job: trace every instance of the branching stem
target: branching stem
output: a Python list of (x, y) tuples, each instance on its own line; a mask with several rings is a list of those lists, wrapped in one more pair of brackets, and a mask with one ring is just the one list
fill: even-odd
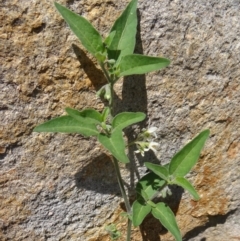
[[(123, 182), (119, 166), (118, 160), (114, 157), (112, 157), (112, 158), (116, 173), (118, 182), (120, 188), (121, 194), (124, 200), (125, 205), (128, 215), (131, 215), (131, 206), (126, 193)], [(110, 87), (110, 97), (109, 101), (110, 115), (110, 121), (112, 121), (114, 114), (113, 98), (114, 90), (113, 91), (114, 80), (112, 79), (111, 78), (108, 72), (103, 63), (99, 63), (106, 77)], [(127, 234), (126, 241), (130, 241), (131, 239), (131, 231), (132, 223), (131, 219), (128, 218)]]

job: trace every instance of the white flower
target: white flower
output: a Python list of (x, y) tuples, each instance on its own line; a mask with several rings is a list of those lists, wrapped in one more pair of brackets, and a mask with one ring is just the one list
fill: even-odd
[(137, 151), (136, 149), (135, 153), (139, 153), (143, 156), (144, 156), (144, 152), (149, 151), (150, 149), (154, 152), (156, 152), (156, 149), (154, 149), (160, 145), (158, 143), (153, 141), (153, 140), (157, 138), (156, 131), (157, 129), (158, 128), (153, 126), (147, 129), (142, 129), (141, 133), (138, 134), (136, 141), (132, 142), (137, 145)]
[(137, 150), (133, 152), (138, 153), (140, 153), (143, 158), (144, 156), (144, 150), (140, 149)]
[(149, 147), (149, 143), (147, 142), (138, 141), (134, 143), (136, 144), (138, 150), (135, 151), (135, 153), (139, 153), (143, 156), (144, 156), (144, 152), (149, 150), (148, 145)]
[(135, 142), (136, 146), (137, 144), (137, 149), (139, 149), (135, 151), (135, 153), (139, 153), (143, 156), (144, 156), (144, 152), (149, 151), (151, 149), (154, 153), (158, 150), (154, 149), (159, 146), (159, 143), (151, 141), (152, 142)]
[(156, 131), (157, 129), (158, 128), (153, 126), (151, 127), (146, 130), (147, 129), (142, 129), (142, 132), (138, 135), (137, 139), (139, 140), (146, 141), (151, 141), (153, 139), (157, 138)]
[(155, 153), (158, 151), (154, 148), (156, 148), (160, 146), (160, 144), (156, 142), (151, 141), (153, 142), (150, 142), (148, 148), (150, 149)]
[(156, 131), (157, 131), (157, 127), (151, 126), (153, 127), (151, 127), (147, 130), (147, 134), (148, 133), (156, 138), (157, 138)]

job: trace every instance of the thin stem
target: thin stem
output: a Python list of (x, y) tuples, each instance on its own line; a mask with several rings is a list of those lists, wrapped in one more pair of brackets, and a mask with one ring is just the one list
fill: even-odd
[(118, 183), (120, 188), (121, 193), (124, 200), (124, 201), (127, 211), (128, 214), (131, 214), (131, 207), (127, 196), (125, 190), (122, 179), (118, 163), (119, 162), (115, 159), (117, 158), (112, 157), (115, 169), (117, 176)]
[(110, 118), (112, 121), (113, 117), (113, 87), (114, 81), (110, 76), (106, 68), (105, 67), (103, 62), (99, 62), (100, 66), (102, 69), (104, 73), (104, 74), (106, 77), (110, 87), (110, 97), (109, 102), (110, 114)]
[(112, 81), (108, 73), (108, 72), (105, 67), (103, 62), (99, 62), (99, 64), (103, 71), (107, 79), (108, 83), (111, 83)]
[(113, 88), (113, 83), (110, 83), (110, 94), (111, 96), (109, 101), (110, 115), (111, 116), (110, 118), (112, 121), (114, 113), (113, 108), (113, 95), (114, 91)]
[[(115, 169), (117, 176), (118, 183), (121, 191), (122, 197), (123, 197), (127, 212), (130, 216), (131, 212), (131, 207), (127, 196), (125, 190), (122, 179), (118, 163), (118, 162), (113, 156), (113, 161)], [(130, 241), (131, 239), (131, 233), (132, 221), (128, 218), (127, 232), (127, 236), (126, 241)]]
[(132, 220), (128, 218), (127, 234), (127, 237), (126, 241), (130, 241), (131, 239), (131, 234)]
[[(112, 158), (117, 176), (117, 178), (121, 193), (124, 200), (125, 205), (128, 215), (131, 215), (131, 206), (127, 196), (126, 193), (121, 175), (119, 165), (117, 159), (114, 157), (112, 157)], [(110, 98), (109, 102), (110, 114), (110, 121), (112, 121), (114, 113), (113, 99), (113, 95), (114, 91), (113, 89), (114, 81), (110, 76), (103, 63), (100, 63), (100, 65), (106, 77), (110, 87)], [(127, 236), (126, 241), (130, 241), (131, 239), (131, 230), (132, 222), (128, 217)]]

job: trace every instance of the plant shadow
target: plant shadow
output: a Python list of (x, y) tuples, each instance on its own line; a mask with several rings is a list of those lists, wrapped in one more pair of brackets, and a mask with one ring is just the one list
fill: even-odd
[(113, 164), (110, 157), (105, 154), (100, 154), (100, 155), (93, 159), (92, 161), (82, 168), (79, 169), (74, 176), (75, 178), (75, 182), (77, 187), (82, 189), (83, 188), (88, 190), (92, 190), (99, 193), (106, 194), (113, 194), (119, 196), (121, 195), (117, 180), (115, 173), (114, 165)]
[[(142, 75), (137, 75), (125, 76), (123, 80), (122, 91), (122, 99), (118, 98), (118, 96), (114, 95), (115, 99), (114, 100), (115, 104), (114, 109), (116, 114), (123, 111), (138, 112), (143, 112), (147, 114), (147, 99), (146, 82), (146, 78), (144, 74), (140, 74)], [(141, 54), (143, 54), (143, 49), (141, 37), (141, 29), (140, 25), (141, 17), (139, 11), (137, 11), (138, 19), (137, 31), (136, 38), (136, 43), (134, 53)], [(140, 124), (142, 127), (145, 123), (144, 122)]]
[(96, 67), (96, 63), (95, 65), (92, 60), (88, 57), (86, 53), (76, 45), (72, 43), (72, 47), (75, 54), (78, 60), (81, 65), (80, 68), (82, 68), (87, 75), (92, 84), (95, 89), (96, 90), (100, 89), (102, 85), (106, 84), (107, 82), (107, 81), (102, 71)]

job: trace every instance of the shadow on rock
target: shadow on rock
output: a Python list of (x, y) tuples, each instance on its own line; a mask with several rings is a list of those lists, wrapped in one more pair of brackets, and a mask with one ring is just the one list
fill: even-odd
[(99, 90), (101, 86), (107, 83), (107, 81), (102, 71), (96, 67), (96, 64), (87, 56), (85, 52), (76, 45), (72, 43), (72, 47), (74, 52), (84, 71), (87, 75), (96, 90)]
[[(116, 95), (114, 100), (115, 104), (114, 108), (116, 113), (118, 113), (124, 111), (138, 112), (137, 111), (143, 112), (147, 114), (147, 99), (146, 82), (146, 78), (144, 74), (142, 75), (133, 75), (124, 77), (122, 91), (122, 97), (121, 101)], [(136, 38), (136, 44), (134, 53), (141, 54), (143, 54), (143, 48), (142, 44), (141, 35), (140, 36), (141, 30), (140, 25), (141, 17), (138, 9), (137, 13), (138, 15), (138, 22)]]
[[(196, 227), (191, 230), (184, 235), (183, 240), (184, 241), (188, 241), (189, 239), (197, 237), (198, 235), (208, 229), (208, 228), (217, 226), (219, 224), (224, 224), (229, 216), (233, 215), (237, 210), (236, 208), (235, 210), (231, 210), (231, 211), (224, 215), (213, 215), (215, 216), (208, 215), (208, 221), (205, 225)], [(207, 238), (203, 238), (199, 241), (205, 241), (206, 239)]]
[(92, 160), (92, 162), (88, 164), (87, 165), (76, 172), (75, 177), (76, 186), (79, 188), (83, 188), (88, 190), (92, 190), (99, 193), (106, 194), (114, 194), (120, 196), (120, 189), (119, 189), (117, 180), (113, 163), (112, 162), (110, 157), (105, 154), (102, 154)]

